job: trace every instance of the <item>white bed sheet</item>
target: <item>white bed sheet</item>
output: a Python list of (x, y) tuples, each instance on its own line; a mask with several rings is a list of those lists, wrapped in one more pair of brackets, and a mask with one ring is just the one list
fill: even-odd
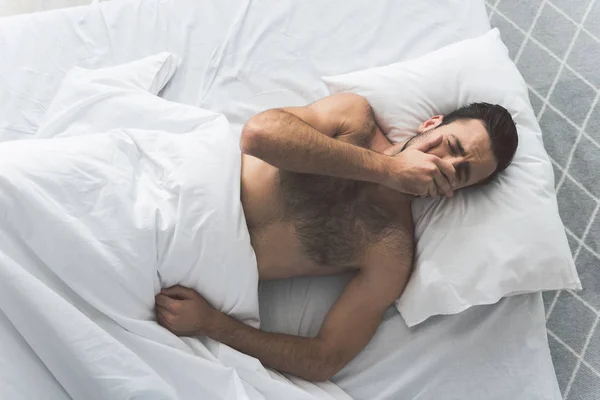
[[(172, 0), (116, 0), (98, 5), (0, 19), (0, 141), (33, 136), (64, 74), (74, 65), (92, 68), (112, 65), (167, 50), (182, 58), (180, 69), (162, 94), (166, 98), (223, 112), (238, 128), (251, 114), (270, 107), (305, 104), (327, 94), (320, 77), (412, 58), (455, 41), (481, 34), (489, 28), (482, 0), (415, 1), (407, 0), (368, 1), (358, 0), (284, 0), (226, 0), (220, 1)], [(540, 294), (511, 297), (494, 306), (477, 307), (456, 316), (435, 318), (410, 331), (395, 310), (391, 308), (371, 344), (348, 366), (335, 377), (335, 382), (356, 399), (560, 399), (547, 343), (543, 307)], [(314, 335), (326, 311), (347, 278), (329, 277), (270, 282), (261, 285), (261, 314), (264, 328)], [(26, 344), (9, 339), (10, 327), (4, 327), (11, 352), (1, 352), (0, 388), (12, 388), (16, 394), (27, 388), (21, 371), (31, 370), (57, 398), (62, 398), (60, 387), (36, 361)]]

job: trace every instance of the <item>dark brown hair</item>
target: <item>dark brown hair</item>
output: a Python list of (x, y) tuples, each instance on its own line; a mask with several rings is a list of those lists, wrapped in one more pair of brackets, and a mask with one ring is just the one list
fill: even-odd
[(497, 165), (493, 173), (479, 184), (484, 184), (490, 182), (499, 173), (506, 169), (510, 164), (515, 154), (518, 144), (518, 137), (516, 125), (510, 113), (503, 106), (481, 102), (479, 103), (473, 103), (458, 109), (445, 116), (440, 126), (447, 125), (453, 122), (468, 119), (476, 119), (482, 121), (490, 138), (492, 151), (494, 155)]

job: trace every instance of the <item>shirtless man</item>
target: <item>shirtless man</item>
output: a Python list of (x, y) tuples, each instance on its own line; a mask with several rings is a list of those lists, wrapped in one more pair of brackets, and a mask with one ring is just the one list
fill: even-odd
[(500, 106), (478, 103), (456, 111), (444, 117), (435, 116), (421, 124), (414, 139), (392, 146), (375, 123), (371, 107), (364, 98), (353, 94), (336, 94), (306, 106), (267, 110), (252, 117), (244, 127), (241, 140), (243, 155), (241, 199), (258, 265), (260, 279), (273, 279), (307, 275), (335, 274), (350, 270), (356, 273), (329, 312), (317, 336), (309, 338), (266, 332), (250, 327), (214, 309), (194, 290), (178, 286), (165, 289), (156, 298), (157, 320), (161, 325), (180, 336), (205, 335), (259, 359), (266, 366), (313, 381), (328, 380), (360, 352), (373, 336), (386, 310), (401, 294), (410, 276), (413, 262), (413, 226), (410, 203), (414, 196), (452, 195), (455, 190), (488, 181), (508, 166), (517, 147), (517, 132), (510, 114)]

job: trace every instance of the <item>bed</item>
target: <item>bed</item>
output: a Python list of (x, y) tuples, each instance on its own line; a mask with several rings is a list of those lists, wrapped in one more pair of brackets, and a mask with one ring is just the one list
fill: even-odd
[[(97, 69), (168, 50), (182, 61), (174, 77), (161, 94), (164, 98), (224, 113), (238, 131), (248, 117), (267, 108), (306, 104), (328, 94), (319, 77), (410, 59), (453, 42), (485, 33), (489, 26), (483, 0), (420, 1), (396, 0), (369, 2), (357, 0), (316, 1), (228, 0), (218, 2), (185, 0), (116, 0), (89, 6), (0, 19), (0, 141), (26, 139), (34, 135), (65, 73), (74, 65)], [(455, 316), (434, 317), (410, 330), (395, 309), (390, 309), (370, 345), (331, 381), (355, 399), (561, 399), (546, 338), (543, 302), (540, 293), (508, 297), (495, 305), (475, 307)], [(315, 334), (324, 316), (349, 277), (341, 276), (264, 282), (259, 286), (262, 329), (305, 335)], [(2, 337), (9, 338), (0, 357), (0, 397), (19, 392), (21, 398), (68, 398), (35, 357), (28, 345), (11, 334), (11, 324), (0, 314)], [(33, 379), (40, 384), (27, 384)]]

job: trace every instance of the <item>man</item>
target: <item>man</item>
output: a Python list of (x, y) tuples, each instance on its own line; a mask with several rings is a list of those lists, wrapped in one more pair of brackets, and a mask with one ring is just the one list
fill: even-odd
[(260, 279), (272, 279), (306, 275), (334, 274), (352, 270), (355, 275), (328, 314), (316, 338), (309, 338), (259, 331), (215, 310), (196, 291), (178, 286), (165, 289), (156, 298), (157, 322), (179, 336), (205, 335), (257, 358), (266, 366), (313, 381), (328, 380), (345, 365), (368, 343), (375, 332), (385, 311), (401, 294), (411, 273), (413, 260), (413, 226), (410, 203), (414, 196), (451, 195), (457, 189), (487, 182), (508, 166), (516, 150), (518, 133), (510, 114), (500, 106), (481, 103), (470, 105), (445, 116), (434, 116), (422, 124), (414, 138), (394, 146), (386, 138), (375, 123), (371, 107), (364, 98), (353, 94), (337, 94), (320, 100), (307, 106), (268, 110), (251, 118), (244, 127), (241, 140), (243, 155), (241, 199), (258, 264)]

